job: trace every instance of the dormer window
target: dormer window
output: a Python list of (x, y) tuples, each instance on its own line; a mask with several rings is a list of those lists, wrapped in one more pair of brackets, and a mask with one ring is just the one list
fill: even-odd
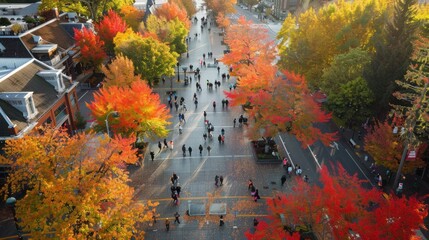
[(23, 113), (23, 117), (29, 120), (29, 119), (33, 119), (38, 113), (38, 112), (35, 106), (33, 96), (33, 92), (4, 92), (0, 93), (0, 99), (4, 100), (5, 101), (15, 108)]
[(37, 75), (41, 77), (50, 84), (55, 87), (55, 90), (60, 93), (64, 91), (65, 91), (65, 86), (61, 71), (62, 70), (42, 70), (37, 73)]

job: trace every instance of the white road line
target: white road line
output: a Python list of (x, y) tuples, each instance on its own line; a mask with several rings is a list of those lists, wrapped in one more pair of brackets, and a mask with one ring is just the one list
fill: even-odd
[(357, 163), (353, 157), (348, 151), (345, 147), (345, 150), (350, 157), (359, 169), (361, 172), (373, 187), (375, 186), (370, 179), (361, 168)]
[(78, 103), (89, 91), (88, 89), (78, 100)]
[(315, 155), (311, 149), (309, 145), (307, 145), (308, 148), (316, 163), (321, 170), (321, 165), (319, 163)]
[(191, 157), (187, 156), (183, 157), (176, 157), (168, 158), (170, 157), (164, 158), (157, 158), (154, 160), (173, 160), (190, 159), (194, 159), (209, 158), (238, 158), (251, 157), (254, 155), (201, 155), (203, 156), (198, 155), (197, 156), (193, 156)]
[(295, 166), (291, 157), (290, 158), (290, 154), (286, 147), (284, 142), (280, 134), (278, 135), (285, 150), (287, 155), (288, 155), (288, 159), (289, 159), (291, 163), (293, 168), (295, 168)]

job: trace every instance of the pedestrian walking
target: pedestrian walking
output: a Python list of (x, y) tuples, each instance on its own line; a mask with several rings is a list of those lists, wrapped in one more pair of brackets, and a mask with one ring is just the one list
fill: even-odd
[(216, 187), (218, 187), (219, 177), (217, 174), (215, 177), (215, 183)]
[(174, 147), (174, 143), (171, 139), (170, 144), (170, 151), (172, 151)]
[(170, 228), (170, 222), (168, 218), (165, 220), (166, 231), (168, 232)]
[(162, 149), (162, 145), (160, 141), (158, 143), (159, 152), (161, 152)]
[(253, 220), (253, 226), (256, 228), (259, 223), (259, 222), (255, 217)]
[(220, 182), (220, 186), (224, 185), (223, 184), (223, 181), (224, 179), (222, 175), (219, 177)]
[(221, 137), (221, 143), (223, 144), (225, 140), (225, 136), (223, 134)]
[(302, 174), (302, 170), (300, 166), (298, 165), (295, 172), (296, 172), (296, 175), (301, 176)]
[(180, 224), (180, 218), (179, 220), (180, 215), (177, 211), (174, 215), (175, 219), (174, 223), (178, 222), (176, 223)]
[(222, 136), (225, 135), (225, 131), (222, 127), (221, 132)]
[(285, 184), (287, 177), (286, 179), (286, 175), (282, 175), (281, 180), (281, 186), (284, 186), (284, 182)]
[(220, 67), (218, 65), (217, 69), (219, 75), (220, 72)]
[(183, 128), (181, 124), (179, 124), (179, 134), (182, 134), (183, 130)]
[(151, 159), (153, 162), (155, 154), (154, 153), (152, 150), (150, 153)]
[(287, 169), (288, 161), (286, 157), (284, 157), (283, 160), (283, 167), (286, 171)]
[(207, 138), (207, 134), (205, 132), (203, 135), (204, 140), (205, 142)]
[(254, 197), (256, 193), (256, 189), (255, 186), (252, 185), (251, 190), (250, 188), (251, 194), (251, 196)]
[(216, 103), (217, 102), (213, 101), (213, 105), (214, 111), (216, 108)]
[(199, 147), (200, 155), (202, 155), (203, 147), (200, 143)]
[(256, 203), (259, 198), (260, 200), (259, 192), (257, 188), (255, 191), (254, 198), (254, 200)]
[(173, 203), (174, 205), (178, 205), (178, 199), (177, 194), (173, 193), (172, 195)]
[(164, 144), (164, 148), (168, 148), (167, 140), (165, 138), (163, 142)]
[(176, 190), (176, 186), (173, 184), (171, 184), (170, 191), (171, 189), (171, 194), (175, 194), (177, 191)]
[(220, 136), (219, 134), (218, 139), (219, 144), (221, 144), (222, 138), (221, 134)]
[(290, 175), (291, 177), (291, 174), (293, 170), (292, 166), (290, 163), (287, 169), (289, 177)]
[(179, 183), (177, 183), (177, 186), (175, 188), (176, 194), (177, 192), (177, 197), (180, 198), (181, 187)]
[(224, 222), (223, 215), (220, 215), (220, 220), (219, 224), (221, 224), (218, 226), (224, 226)]
[(208, 155), (210, 155), (210, 153), (211, 147), (209, 146), (207, 146)]
[(186, 154), (186, 147), (184, 143), (182, 146), (183, 157), (184, 156), (185, 158)]
[(204, 120), (206, 120), (207, 114), (205, 110), (203, 114), (204, 116)]
[(304, 182), (308, 182), (309, 180), (308, 176), (306, 175), (305, 174), (303, 178)]
[(188, 148), (189, 156), (191, 156), (192, 152), (192, 147), (190, 145)]
[(233, 122), (233, 126), (235, 129), (236, 123), (236, 118), (234, 118)]

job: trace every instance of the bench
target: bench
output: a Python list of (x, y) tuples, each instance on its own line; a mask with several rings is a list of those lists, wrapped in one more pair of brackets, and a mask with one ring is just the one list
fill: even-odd
[(351, 137), (349, 140), (350, 145), (354, 148), (358, 145), (356, 143)]

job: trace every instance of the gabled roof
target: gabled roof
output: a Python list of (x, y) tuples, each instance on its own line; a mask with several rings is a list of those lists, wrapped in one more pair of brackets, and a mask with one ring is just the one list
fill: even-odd
[(21, 42), (20, 38), (14, 37), (1, 37), (0, 40), (0, 44), (6, 49), (0, 53), (0, 57), (3, 58), (32, 58), (31, 54), (30, 53), (26, 48), (22, 41)]
[(1, 109), (7, 115), (6, 117), (14, 124), (16, 125), (16, 129), (23, 130), (27, 125), (26, 119), (23, 116), (22, 112), (12, 106), (5, 101), (0, 99), (0, 136), (9, 136), (10, 134), (9, 129), (9, 125), (5, 118), (1, 112)]
[(39, 36), (48, 43), (54, 43), (59, 45), (63, 49), (68, 49), (73, 46), (75, 42), (72, 36), (63, 28), (61, 23), (57, 19), (48, 24), (26, 34), (21, 35), (22, 40), (27, 47), (30, 50), (38, 44), (33, 40), (33, 36)]
[[(56, 103), (64, 93), (58, 93), (53, 86), (46, 81), (41, 77), (36, 74), (42, 70), (53, 70), (50, 67), (34, 59), (6, 77), (0, 80), (0, 92), (33, 92), (33, 98), (36, 109), (40, 113), (32, 120), (35, 121), (52, 108), (52, 105)], [(7, 103), (3, 101), (0, 101), (0, 106), (10, 119), (16, 126), (18, 132), (23, 130), (28, 124), (21, 112), (15, 109)], [(67, 89), (74, 85), (68, 81), (63, 81)], [(0, 121), (0, 127), (2, 127), (2, 121), (4, 125), (4, 119)], [(2, 137), (3, 131), (0, 131), (0, 137)], [(1, 114), (0, 118), (4, 118)]]

